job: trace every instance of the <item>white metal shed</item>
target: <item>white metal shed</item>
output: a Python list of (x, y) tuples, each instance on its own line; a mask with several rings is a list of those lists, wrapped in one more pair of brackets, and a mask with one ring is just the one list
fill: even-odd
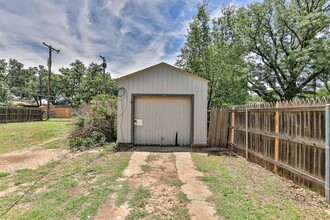
[(161, 63), (117, 79), (118, 87), (117, 143), (122, 144), (145, 145), (182, 146), (205, 146), (207, 143), (207, 99), (208, 81), (202, 78), (165, 63)]

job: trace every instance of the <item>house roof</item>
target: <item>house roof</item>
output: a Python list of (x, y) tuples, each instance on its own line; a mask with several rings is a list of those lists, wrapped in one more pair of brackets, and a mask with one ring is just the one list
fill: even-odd
[(40, 105), (31, 103), (20, 101), (13, 101), (12, 104), (15, 105), (23, 107), (40, 107), (38, 106)]
[(172, 69), (178, 72), (189, 76), (194, 78), (205, 82), (208, 83), (209, 81), (203, 78), (188, 72), (181, 69), (177, 67), (171, 65), (164, 62), (162, 62), (158, 64), (152, 66), (127, 75), (121, 77), (116, 79), (116, 81), (118, 81), (125, 80), (130, 78), (144, 73), (151, 70), (161, 67), (167, 67)]

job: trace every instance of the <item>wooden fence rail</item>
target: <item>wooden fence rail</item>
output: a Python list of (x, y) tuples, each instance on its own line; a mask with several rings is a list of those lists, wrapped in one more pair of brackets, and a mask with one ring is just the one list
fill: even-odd
[[(292, 179), (298, 184), (302, 184), (324, 195), (325, 191), (325, 105), (330, 103), (329, 99), (312, 99), (302, 101), (275, 103), (269, 103), (254, 105), (236, 106), (221, 110), (219, 115), (219, 109), (213, 109), (211, 112), (209, 132), (209, 146), (228, 147), (236, 153), (242, 156), (246, 156), (246, 149), (248, 149), (248, 160), (256, 163), (282, 176)], [(226, 129), (229, 135), (226, 139), (228, 145), (225, 145), (223, 140), (219, 140), (219, 138), (224, 138), (225, 132)], [(227, 119), (221, 114), (228, 114)], [(246, 122), (248, 126), (248, 130), (246, 130)], [(246, 113), (248, 117), (246, 121)], [(222, 134), (214, 134), (220, 132)]]
[(6, 123), (21, 122), (38, 121), (42, 120), (42, 118), (43, 110), (36, 108), (13, 108), (1, 107), (0, 110), (0, 123)]

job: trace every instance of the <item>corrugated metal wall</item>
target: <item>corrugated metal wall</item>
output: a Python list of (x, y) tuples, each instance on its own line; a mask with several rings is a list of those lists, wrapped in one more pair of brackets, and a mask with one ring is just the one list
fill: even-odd
[(140, 121), (134, 124), (134, 144), (139, 145), (175, 145), (186, 146), (191, 144), (191, 119), (192, 101), (190, 96), (139, 96), (135, 98), (134, 117)]
[(132, 94), (176, 94), (194, 95), (194, 111), (193, 144), (207, 144), (207, 83), (205, 80), (201, 80), (190, 75), (182, 73), (181, 70), (178, 70), (166, 64), (154, 66), (156, 68), (151, 68), (144, 71), (139, 74), (133, 74), (132, 76), (124, 78), (118, 80), (118, 87), (121, 88), (119, 92), (118, 109), (118, 116), (117, 139), (117, 143), (132, 143), (131, 136), (132, 138), (132, 122), (131, 116), (132, 112), (131, 105)]

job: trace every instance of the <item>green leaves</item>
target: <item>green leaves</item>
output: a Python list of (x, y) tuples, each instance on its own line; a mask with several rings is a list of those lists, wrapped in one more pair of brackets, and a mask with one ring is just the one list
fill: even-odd
[(176, 64), (177, 66), (204, 78), (210, 80), (208, 95), (209, 99), (208, 103), (208, 107), (217, 106), (224, 106), (236, 104), (241, 104), (246, 102), (248, 96), (247, 87), (247, 69), (243, 61), (246, 48), (241, 37), (236, 32), (238, 28), (239, 20), (235, 13), (235, 7), (224, 8), (222, 12), (224, 16), (212, 21), (212, 31), (210, 28), (210, 14), (207, 8), (207, 2), (203, 1), (203, 4), (198, 6), (198, 13), (189, 25), (187, 40), (178, 57)]
[[(70, 64), (70, 68), (61, 68), (60, 71), (63, 75), (58, 76), (55, 83), (56, 83), (55, 88), (58, 94), (60, 94), (62, 98), (72, 105), (75, 106), (79, 106), (85, 102), (88, 103), (91, 101), (94, 96), (99, 95), (104, 93), (104, 83), (103, 78), (102, 67), (95, 63), (91, 63), (87, 69), (82, 62), (78, 60), (74, 61), (76, 62)], [(117, 86), (116, 82), (110, 78), (109, 72), (106, 76), (106, 81), (107, 93), (113, 95), (115, 94)]]
[[(308, 1), (265, 0), (261, 2), (257, 2), (240, 8), (230, 6), (222, 8), (222, 16), (210, 22), (206, 1), (198, 7), (198, 14), (189, 25), (187, 40), (177, 60), (177, 66), (210, 80), (209, 87), (209, 107), (215, 105), (220, 106), (236, 104), (243, 104), (247, 99), (248, 95), (247, 88), (267, 101), (288, 100), (311, 93), (316, 81), (320, 80), (327, 84), (330, 79), (330, 39), (329, 34), (330, 18), (329, 14), (330, 10), (329, 4), (326, 0)], [(207, 28), (212, 26), (212, 30)], [(210, 36), (205, 38), (202, 36)]]
[[(77, 60), (67, 68), (62, 68), (59, 70), (61, 74), (51, 74), (51, 104), (65, 104), (63, 105), (79, 106), (85, 102), (90, 102), (94, 96), (104, 93), (104, 83), (102, 71), (102, 67), (95, 63), (91, 63), (87, 68), (81, 61)], [(10, 59), (8, 63), (2, 58), (0, 61), (0, 103), (7, 103), (14, 99), (35, 102), (39, 105), (42, 105), (41, 100), (47, 98), (48, 90), (48, 70), (41, 65), (37, 67), (24, 68), (23, 64), (14, 59)], [(111, 79), (109, 72), (105, 77), (107, 89), (107, 94), (113, 95), (116, 93), (117, 85), (115, 81)]]
[[(326, 1), (311, 2), (267, 0), (262, 3), (256, 3), (248, 6), (244, 16), (248, 18), (247, 27), (242, 29), (243, 36), (250, 45), (249, 51), (256, 56), (248, 61), (253, 77), (249, 79), (252, 81), (250, 89), (263, 97), (272, 97), (271, 93), (275, 92), (277, 97), (272, 98), (268, 101), (285, 100), (289, 100), (308, 92), (309, 86), (315, 78), (319, 77), (325, 70), (323, 55), (329, 53), (329, 49), (319, 47), (325, 42), (321, 36), (328, 35), (325, 30), (329, 25), (329, 21), (328, 17), (329, 9), (324, 8)], [(254, 64), (259, 63), (259, 65)]]

